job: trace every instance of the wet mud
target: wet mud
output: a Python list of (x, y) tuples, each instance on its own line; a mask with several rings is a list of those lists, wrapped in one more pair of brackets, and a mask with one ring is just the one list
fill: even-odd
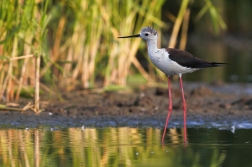
[[(63, 93), (62, 97), (65, 101), (53, 100), (48, 100), (45, 98), (41, 100), (41, 107), (45, 110), (38, 115), (32, 111), (28, 110), (22, 113), (17, 111), (0, 110), (0, 122), (1, 126), (9, 125), (17, 127), (26, 127), (24, 126), (34, 127), (42, 125), (67, 127), (72, 126), (95, 126), (99, 127), (108, 126), (150, 126), (163, 127), (167, 113), (168, 103), (168, 95), (167, 88), (155, 87), (146, 87), (141, 89), (134, 89), (130, 91), (116, 92), (106, 92), (98, 93), (94, 91), (81, 90)], [(245, 123), (245, 128), (249, 128), (252, 117), (252, 86), (248, 84), (228, 84), (220, 83), (214, 84), (192, 83), (184, 83), (184, 88), (187, 105), (187, 127), (207, 127), (218, 126), (222, 127), (241, 126)], [(183, 123), (183, 113), (181, 97), (181, 92), (179, 87), (179, 83), (175, 82), (172, 86), (172, 91), (173, 109), (169, 126), (172, 127), (182, 127)], [(20, 102), (20, 107), (25, 106), (28, 100), (23, 98)]]

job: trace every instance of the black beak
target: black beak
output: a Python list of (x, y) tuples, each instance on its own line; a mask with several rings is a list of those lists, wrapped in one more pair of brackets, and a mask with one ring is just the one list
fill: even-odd
[(133, 38), (140, 37), (140, 34), (136, 34), (136, 35), (127, 36), (119, 37), (117, 38)]

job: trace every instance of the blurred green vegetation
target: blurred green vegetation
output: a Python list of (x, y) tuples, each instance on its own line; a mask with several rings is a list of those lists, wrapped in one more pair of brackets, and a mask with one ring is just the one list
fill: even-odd
[[(164, 0), (128, 1), (121, 1), (117, 0), (109, 1), (84, 1), (80, 0), (70, 1), (37, 1), (33, 0), (21, 1), (16, 0), (12, 1), (5, 0), (0, 2), (0, 45), (0, 53), (1, 57), (0, 68), (0, 97), (6, 96), (7, 101), (19, 98), (20, 91), (28, 85), (34, 85), (35, 71), (35, 64), (34, 57), (41, 56), (40, 76), (42, 85), (57, 82), (58, 86), (67, 90), (71, 90), (79, 86), (83, 88), (89, 88), (94, 86), (95, 81), (99, 80), (105, 87), (111, 84), (126, 85), (126, 81), (132, 62), (139, 62), (134, 58), (140, 43), (140, 39), (129, 41), (120, 42), (116, 39), (119, 34), (129, 34), (140, 31), (143, 25), (150, 25), (156, 27), (162, 27), (165, 25), (160, 19), (161, 10)], [(40, 37), (46, 32), (45, 38)], [(46, 9), (46, 14), (43, 13)]]
[[(171, 33), (171, 39), (170, 47), (176, 47), (180, 44), (179, 48), (185, 49), (187, 41), (187, 34), (193, 31), (201, 33), (204, 29), (215, 37), (222, 36), (224, 31), (227, 27), (223, 19), (225, 6), (229, 6), (229, 2), (221, 2), (213, 0), (197, 1), (182, 0), (180, 1), (148, 0), (144, 1), (138, 0), (130, 0), (126, 1), (114, 0), (110, 1), (88, 0), (87, 1), (77, 0), (72, 1), (68, 0), (54, 1), (44, 0), (29, 0), (23, 1), (13, 0), (11, 1), (5, 0), (0, 1), (0, 100), (4, 97), (8, 101), (15, 99), (18, 100), (21, 91), (29, 91), (26, 86), (34, 86), (35, 72), (35, 57), (41, 56), (40, 75), (41, 88), (49, 92), (47, 87), (54, 87), (66, 90), (72, 90), (77, 88), (89, 88), (96, 87), (96, 82), (105, 87), (112, 85), (119, 85), (123, 86), (127, 85), (127, 80), (131, 83), (141, 82), (145, 84), (159, 80), (165, 77), (148, 61), (145, 44), (139, 39), (118, 40), (117, 37), (123, 35), (130, 35), (139, 32), (141, 28), (148, 25), (154, 27), (159, 32), (159, 46), (167, 45), (167, 32)], [(207, 26), (207, 30), (203, 25), (198, 23), (201, 22)]]

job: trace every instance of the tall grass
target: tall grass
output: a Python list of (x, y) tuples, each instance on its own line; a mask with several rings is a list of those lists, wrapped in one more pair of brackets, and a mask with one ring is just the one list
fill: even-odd
[[(161, 14), (161, 8), (164, 1), (160, 0), (156, 0), (152, 1), (143, 1), (139, 6), (140, 2), (134, 1), (133, 2), (125, 1), (126, 9), (120, 9), (120, 5), (115, 5), (119, 8), (117, 10), (113, 10), (112, 4), (109, 4), (109, 7), (106, 11), (108, 15), (121, 16), (127, 16), (125, 17), (120, 17), (110, 18), (114, 20), (111, 24), (113, 32), (113, 38), (115, 39), (121, 35), (125, 35), (135, 33), (139, 33), (142, 27), (148, 25), (152, 25), (155, 27), (163, 27), (164, 24), (159, 18)], [(125, 40), (116, 41), (107, 46), (111, 49), (108, 52), (109, 58), (107, 67), (106, 68), (106, 72), (104, 86), (114, 83), (122, 85), (126, 85), (126, 79), (130, 71), (130, 66), (133, 64), (140, 73), (147, 79), (152, 80), (142, 67), (138, 61), (135, 56), (140, 44), (141, 39), (137, 39)], [(107, 28), (110, 29), (110, 27)]]
[[(126, 85), (126, 78), (132, 62), (144, 76), (148, 77), (147, 74), (140, 65), (135, 56), (140, 43), (140, 39), (121, 42), (117, 41), (117, 37), (121, 34), (129, 34), (140, 31), (143, 26), (152, 25), (164, 26), (164, 23), (155, 15), (160, 16), (161, 8), (164, 1), (152, 0), (142, 1), (138, 0), (120, 1), (116, 0), (108, 1), (102, 1), (96, 0), (94, 1), (77, 1), (61, 4), (60, 8), (51, 10), (58, 10), (54, 16), (58, 20), (56, 33), (54, 29), (50, 29), (54, 33), (52, 47), (50, 53), (50, 58), (41, 72), (41, 75), (45, 75), (50, 69), (52, 73), (56, 78), (61, 80), (61, 84), (69, 91), (79, 85), (84, 88), (94, 87), (94, 83), (97, 78), (102, 78), (105, 86), (109, 85), (113, 83), (122, 85)], [(64, 14), (60, 13), (61, 10), (65, 10)]]
[[(0, 4), (0, 28), (0, 53), (1, 57), (0, 68), (0, 99), (3, 100), (10, 101), (14, 99), (18, 100), (20, 93), (22, 89), (26, 90), (29, 89), (29, 86), (36, 87), (35, 91), (35, 96), (38, 102), (39, 77), (40, 63), (39, 61), (43, 51), (42, 45), (48, 20), (46, 17), (46, 7), (44, 7), (49, 0), (44, 1), (40, 3), (33, 0), (19, 1), (13, 1), (3, 0)], [(35, 102), (35, 111), (38, 107)], [(37, 72), (35, 68), (37, 63)]]
[[(42, 91), (48, 91), (48, 89), (44, 84), (54, 85), (56, 88), (60, 87), (66, 90), (71, 90), (77, 87), (88, 88), (95, 86), (96, 81), (99, 81), (104, 87), (112, 84), (123, 85), (127, 85), (127, 76), (131, 73), (140, 73), (148, 82), (153, 80), (135, 56), (140, 46), (141, 39), (118, 40), (117, 37), (121, 35), (128, 35), (139, 32), (141, 28), (148, 25), (155, 27), (160, 33), (160, 28), (167, 26), (161, 19), (162, 6), (165, 0), (130, 0), (126, 1), (114, 0), (109, 1), (89, 0), (42, 1), (32, 0), (21, 1), (17, 0), (10, 1), (6, 0), (0, 1), (0, 100), (10, 101), (19, 99), (20, 93), (25, 92), (34, 98), (35, 110), (39, 110), (39, 88), (43, 88)], [(176, 19), (171, 43), (176, 43), (177, 34), (183, 22), (183, 33), (186, 34), (190, 12), (185, 12), (188, 8), (189, 0), (183, 0), (181, 4), (181, 8)], [(213, 21), (219, 20), (220, 26), (224, 28), (224, 24), (210, 0), (205, 0), (206, 5), (198, 15), (197, 19), (201, 18), (209, 9)], [(186, 36), (183, 36), (184, 42), (180, 47), (185, 48)], [(152, 65), (148, 71), (155, 69)], [(219, 27), (214, 22), (215, 27)], [(42, 83), (38, 82), (43, 79)]]

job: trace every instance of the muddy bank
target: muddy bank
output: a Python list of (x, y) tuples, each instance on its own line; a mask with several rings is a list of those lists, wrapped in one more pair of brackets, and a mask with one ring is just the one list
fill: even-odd
[[(126, 91), (121, 93), (117, 92), (107, 92), (99, 93), (83, 91), (64, 92), (62, 96), (64, 101), (42, 99), (41, 103), (44, 110), (40, 115), (35, 115), (33, 111), (26, 111), (22, 113), (15, 111), (0, 111), (0, 123), (2, 126), (7, 125), (18, 127), (26, 127), (24, 126), (34, 127), (42, 125), (67, 127), (72, 126), (80, 126), (84, 125), (89, 126), (151, 126), (163, 127), (167, 113), (168, 102), (167, 95), (168, 97), (167, 88), (151, 88), (135, 89), (131, 91)], [(252, 119), (252, 86), (248, 84), (213, 84), (191, 83), (185, 83), (184, 88), (187, 104), (187, 113), (188, 127), (230, 127), (234, 125), (237, 127), (248, 126), (245, 128), (250, 128), (250, 122)], [(183, 117), (182, 104), (179, 84), (175, 82), (172, 89), (173, 111), (169, 125), (171, 127), (182, 127), (183, 123)], [(27, 99), (22, 99), (20, 102), (21, 107), (27, 103)]]

